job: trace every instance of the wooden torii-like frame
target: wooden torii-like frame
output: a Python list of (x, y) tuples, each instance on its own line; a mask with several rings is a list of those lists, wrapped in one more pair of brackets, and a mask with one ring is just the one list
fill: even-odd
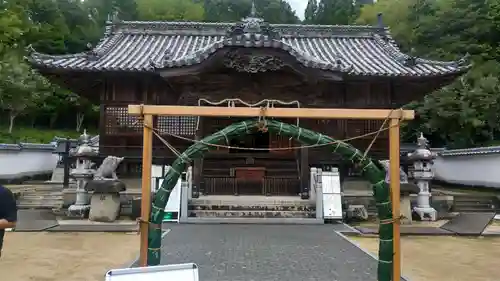
[[(142, 105), (128, 105), (128, 114), (142, 118), (144, 123), (143, 134), (142, 179), (142, 191), (141, 214), (142, 220), (149, 221), (151, 205), (151, 181), (152, 155), (153, 121), (153, 116), (181, 116), (232, 117), (269, 117), (292, 118), (321, 119), (349, 119), (372, 120), (389, 120), (389, 135), (390, 187), (393, 219), (400, 218), (400, 125), (401, 121), (414, 119), (415, 115), (414, 110), (390, 109), (340, 109), (318, 108), (267, 108), (235, 107), (195, 106)], [(398, 219), (395, 219), (393, 230), (393, 247), (394, 251), (392, 280), (400, 280), (401, 270), (400, 224)], [(140, 224), (140, 266), (147, 266), (148, 224)]]

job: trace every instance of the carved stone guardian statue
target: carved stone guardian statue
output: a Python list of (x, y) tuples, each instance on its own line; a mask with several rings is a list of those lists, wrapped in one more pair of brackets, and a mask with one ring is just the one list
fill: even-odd
[(90, 181), (87, 185), (87, 190), (93, 192), (90, 202), (90, 211), (89, 218), (92, 221), (107, 222), (114, 222), (119, 216), (121, 204), (120, 199), (120, 192), (125, 191), (126, 189), (125, 184), (119, 180), (116, 174), (116, 170), (124, 158), (123, 157), (107, 156), (104, 160), (101, 166), (97, 170), (94, 176), (94, 180)]

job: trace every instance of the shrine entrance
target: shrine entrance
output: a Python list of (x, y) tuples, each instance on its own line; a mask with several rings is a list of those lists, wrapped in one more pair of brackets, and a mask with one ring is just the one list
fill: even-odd
[(262, 132), (258, 131), (258, 132), (251, 133), (247, 135), (233, 137), (230, 141), (230, 146), (229, 153), (245, 153), (249, 151), (245, 149), (257, 148), (253, 151), (253, 153), (269, 153), (270, 141), (270, 136), (269, 132)]
[[(364, 177), (372, 183), (378, 213), (379, 225), (379, 257), (377, 278), (381, 281), (399, 280), (401, 275), (401, 263), (399, 220), (393, 220), (400, 216), (399, 198), (400, 194), (399, 137), (399, 128), (401, 120), (410, 120), (414, 118), (414, 112), (405, 110), (325, 109), (303, 108), (299, 109), (285, 108), (226, 108), (204, 107), (129, 105), (129, 114), (141, 117), (144, 123), (143, 154), (142, 196), (141, 209), (141, 240), (140, 265), (144, 266), (160, 264), (161, 256), (162, 232), (162, 222), (165, 208), (171, 193), (181, 174), (195, 158), (199, 158), (210, 149), (226, 142), (233, 137), (258, 131), (267, 132), (275, 132), (293, 138), (304, 145), (303, 147), (320, 145), (332, 147), (332, 151), (351, 161), (361, 169)], [(151, 175), (152, 155), (153, 115), (194, 116), (260, 116), (259, 120), (248, 120), (231, 125), (197, 142), (181, 153), (171, 166), (153, 200), (151, 200)], [(383, 130), (389, 130), (390, 144), (390, 189), (385, 180), (385, 173), (369, 158), (363, 153), (344, 141), (339, 141), (307, 129), (273, 120), (265, 120), (265, 116), (280, 117), (320, 118), (341, 119), (381, 119), (389, 122), (389, 128), (383, 128), (386, 122), (382, 126), (377, 133)]]

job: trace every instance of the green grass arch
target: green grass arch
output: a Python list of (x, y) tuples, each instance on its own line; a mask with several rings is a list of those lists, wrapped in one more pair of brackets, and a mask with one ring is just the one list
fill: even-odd
[[(377, 276), (379, 281), (391, 281), (393, 258), (393, 235), (392, 214), (389, 188), (385, 180), (385, 173), (370, 158), (364, 157), (362, 152), (349, 144), (341, 141), (336, 142), (331, 138), (316, 132), (293, 125), (273, 120), (266, 120), (265, 124), (270, 132), (284, 135), (292, 138), (305, 145), (323, 144), (324, 145), (331, 144), (332, 152), (340, 154), (343, 158), (351, 161), (362, 169), (362, 174), (373, 186), (373, 194), (377, 205), (378, 217), (381, 222), (380, 226), (379, 259)], [(249, 120), (235, 123), (218, 132), (206, 137), (201, 141), (192, 145), (175, 160), (171, 168), (165, 176), (162, 184), (153, 200), (150, 223), (158, 225), (162, 223), (165, 207), (172, 190), (181, 174), (187, 167), (190, 160), (201, 157), (213, 146), (207, 144), (224, 144), (229, 145), (229, 140), (234, 137), (256, 132), (261, 124), (258, 120)], [(150, 229), (148, 240), (148, 252), (147, 263), (151, 266), (160, 264), (161, 234), (161, 229)]]

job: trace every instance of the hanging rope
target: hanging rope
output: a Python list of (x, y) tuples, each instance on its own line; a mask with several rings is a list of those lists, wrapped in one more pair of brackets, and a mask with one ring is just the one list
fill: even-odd
[[(362, 157), (360, 162), (361, 162), (365, 159), (372, 147), (375, 142), (384, 128), (387, 122), (390, 118), (395, 110), (396, 109), (391, 109), (391, 110), (387, 116), (384, 120), (382, 124), (365, 151)], [(402, 108), (398, 109), (401, 110), (402, 110)]]
[(388, 126), (384, 128), (382, 126), (379, 130), (361, 135), (354, 137), (344, 139), (326, 143), (318, 143), (311, 145), (306, 145), (296, 146), (277, 148), (258, 148), (240, 147), (227, 145), (213, 144), (205, 142), (202, 140), (197, 140), (189, 138), (174, 134), (154, 128), (148, 127), (149, 128), (156, 132), (155, 136), (162, 135), (167, 135), (175, 138), (193, 143), (200, 143), (210, 147), (226, 149), (232, 149), (252, 151), (278, 151), (293, 150), (297, 150), (305, 148), (311, 148), (327, 146), (329, 145), (346, 143), (355, 140), (365, 138), (369, 136), (376, 135), (383, 131), (389, 130), (392, 126)]
[[(278, 104), (286, 106), (294, 105), (298, 108), (300, 108), (300, 101), (294, 100), (289, 102), (273, 99), (264, 99), (255, 103), (249, 103), (242, 100), (238, 98), (231, 98), (225, 99), (218, 101), (212, 101), (202, 98), (198, 99), (198, 106), (202, 106), (202, 102), (214, 106), (219, 106), (227, 103), (227, 107), (236, 107), (236, 103), (249, 107), (262, 107), (263, 104), (268, 108), (274, 108), (275, 104)], [(199, 128), (200, 118), (198, 115), (196, 126), (196, 132)], [(299, 126), (300, 119), (298, 117), (296, 125)]]

